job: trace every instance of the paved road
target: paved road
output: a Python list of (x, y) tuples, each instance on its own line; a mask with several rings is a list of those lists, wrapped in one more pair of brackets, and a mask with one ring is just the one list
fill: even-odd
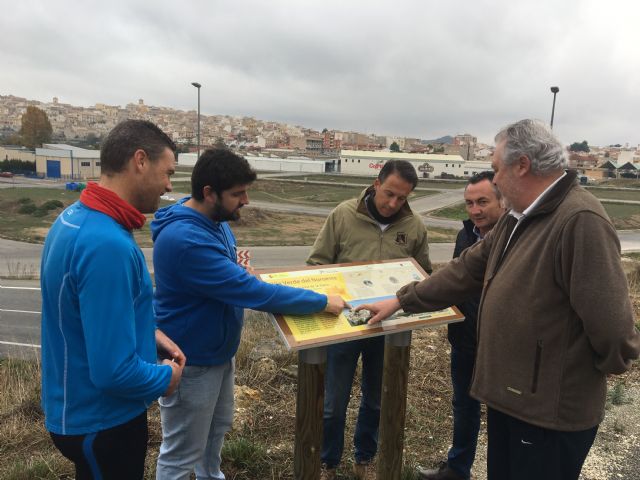
[(24, 282), (13, 282), (2, 280), (0, 287), (0, 357), (11, 356), (17, 358), (33, 358), (39, 355), (40, 333), (40, 289), (36, 281)]
[[(39, 273), (42, 245), (19, 242), (0, 238), (0, 277), (37, 277)], [(247, 247), (251, 252), (251, 262), (254, 268), (268, 268), (304, 265), (307, 256), (309, 252), (310, 246), (272, 246), (268, 247)], [(433, 262), (440, 263), (448, 261), (451, 257), (453, 250), (453, 243), (435, 243), (430, 246)], [(153, 272), (152, 257), (152, 248), (142, 248), (149, 270)], [(4, 284), (1, 279), (0, 284)]]
[[(38, 280), (0, 280), (0, 357), (9, 355), (21, 358), (33, 358), (39, 354), (40, 334), (40, 317), (41, 301)], [(299, 266), (304, 264), (310, 247), (287, 247), (250, 247), (252, 264), (256, 269), (265, 268)], [(39, 258), (42, 245), (28, 244), (0, 239), (0, 257), (10, 252), (19, 252), (22, 263), (29, 266), (29, 271), (38, 272)], [(433, 244), (430, 249), (433, 262), (442, 263), (448, 261), (452, 256), (453, 244)], [(143, 249), (148, 265), (152, 268), (151, 261), (152, 249)]]

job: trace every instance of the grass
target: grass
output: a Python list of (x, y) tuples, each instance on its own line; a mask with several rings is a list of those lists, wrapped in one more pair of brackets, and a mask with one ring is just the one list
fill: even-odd
[(616, 229), (620, 230), (640, 228), (640, 205), (621, 204), (607, 202), (602, 204), (611, 219)]
[[(229, 479), (293, 479), (293, 443), (295, 426), (296, 382), (295, 376), (297, 357), (282, 346), (274, 329), (264, 314), (249, 311), (236, 361), (236, 411), (233, 430), (227, 435), (223, 452), (223, 470)], [(72, 478), (73, 467), (56, 451), (42, 425), (43, 419), (39, 404), (39, 367), (37, 363), (9, 359), (0, 361), (0, 446), (0, 478), (23, 479), (42, 478), (47, 479)], [(449, 440), (449, 386), (446, 329), (415, 332), (412, 344), (412, 361), (409, 384), (410, 397), (408, 403), (404, 479), (413, 478), (413, 470), (419, 461), (437, 461)], [(161, 439), (158, 408), (156, 404), (149, 411), (150, 437), (145, 479), (155, 478), (155, 464)], [(353, 397), (348, 410), (346, 438), (352, 438), (359, 404), (360, 386), (356, 375)], [(346, 440), (342, 472), (350, 471), (349, 463), (353, 457), (351, 442)], [(342, 479), (351, 478), (345, 474)]]
[[(275, 180), (258, 180), (251, 186), (250, 193), (250, 198), (254, 200), (281, 203), (290, 203), (306, 205), (321, 206), (331, 208), (343, 201), (351, 198), (358, 197), (365, 186), (325, 185), (286, 182), (282, 182)], [(417, 191), (412, 194), (411, 198), (416, 198), (437, 192)]]
[(454, 205), (438, 209), (430, 212), (430, 216), (445, 218), (447, 219), (460, 220), (460, 221), (468, 219), (468, 215), (463, 201)]
[[(79, 193), (55, 188), (23, 188), (21, 189), (0, 189), (0, 237), (18, 241), (42, 244), (52, 223), (63, 208), (79, 199)], [(293, 213), (277, 212), (248, 207), (242, 210), (242, 220), (230, 223), (239, 244), (247, 246), (299, 245), (312, 245), (324, 222), (323, 217)], [(276, 202), (325, 206), (331, 208), (341, 201), (358, 196), (362, 189), (358, 187), (311, 185), (270, 181), (257, 181), (251, 189), (251, 198)], [(134, 236), (140, 247), (152, 247), (150, 225), (153, 215), (147, 215), (147, 221), (142, 228), (134, 232)], [(433, 229), (432, 242), (450, 242), (455, 240), (455, 232), (444, 229)], [(174, 202), (161, 200), (160, 207)], [(29, 278), (29, 272), (24, 272), (25, 278)], [(15, 265), (18, 274), (21, 266)], [(419, 192), (416, 196), (423, 195), (427, 192)]]
[(10, 189), (0, 189), (0, 237), (32, 243), (42, 243), (49, 228), (63, 207), (67, 206), (79, 199), (79, 192), (69, 191), (58, 188), (15, 188)]
[[(640, 205), (616, 203), (614, 202), (603, 202), (602, 204), (613, 223), (616, 229), (620, 230), (640, 228)], [(457, 204), (430, 212), (431, 216), (457, 220), (464, 220), (468, 218), (464, 203)]]
[[(293, 479), (293, 446), (295, 422), (297, 355), (286, 350), (265, 314), (247, 310), (242, 338), (236, 357), (235, 415), (233, 429), (227, 436), (222, 454), (223, 460), (222, 468), (228, 478), (242, 480)], [(40, 388), (40, 365), (36, 362), (2, 358), (0, 367), (0, 478), (9, 480), (54, 479), (73, 479), (73, 467), (54, 448), (43, 426), (43, 416), (39, 406)], [(451, 387), (449, 369), (449, 349), (445, 327), (415, 331), (412, 338), (406, 419), (403, 480), (414, 480), (416, 464), (430, 466), (445, 458), (451, 439)], [(347, 480), (353, 455), (352, 442), (360, 398), (360, 373), (358, 369), (347, 414), (344, 455), (339, 479)], [(161, 440), (161, 432), (158, 407), (155, 403), (149, 410), (150, 437), (146, 465), (145, 480), (155, 479), (155, 465)], [(610, 380), (609, 408), (615, 408), (628, 400), (625, 384), (640, 377), (640, 368), (637, 361), (628, 373)], [(629, 283), (636, 315), (640, 310), (640, 267), (630, 269)]]
[[(278, 177), (278, 178), (289, 179), (330, 182), (337, 184), (351, 183), (352, 184), (356, 183), (365, 186), (371, 185), (376, 177), (372, 176), (340, 175), (342, 174), (306, 174), (302, 175), (294, 175)], [(467, 181), (451, 181), (419, 179), (418, 187), (423, 188), (452, 189), (458, 189), (463, 187)]]
[(619, 200), (623, 200), (640, 201), (640, 189), (636, 190), (620, 190), (610, 189), (594, 188), (590, 188), (588, 191), (598, 198), (603, 199)]
[(631, 399), (629, 399), (624, 383), (618, 380), (608, 391), (607, 396), (607, 402), (615, 406), (626, 404), (631, 402)]
[(598, 182), (598, 186), (603, 186), (608, 187), (606, 186), (621, 188), (640, 188), (640, 179), (630, 179), (620, 178), (618, 179), (608, 179)]
[(7, 270), (7, 278), (19, 280), (33, 280), (39, 278), (39, 268), (32, 264), (6, 259)]

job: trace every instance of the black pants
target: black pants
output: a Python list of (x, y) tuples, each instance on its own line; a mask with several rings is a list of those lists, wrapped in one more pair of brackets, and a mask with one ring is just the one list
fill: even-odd
[(50, 432), (52, 440), (61, 453), (75, 464), (76, 474), (76, 480), (139, 480), (143, 479), (148, 436), (147, 416), (146, 412), (124, 424), (106, 430), (84, 435), (58, 435)]
[(488, 448), (487, 463), (489, 480), (577, 480), (583, 464), (596, 436), (598, 426), (582, 431), (559, 431), (542, 428), (522, 421), (488, 407), (487, 414)]

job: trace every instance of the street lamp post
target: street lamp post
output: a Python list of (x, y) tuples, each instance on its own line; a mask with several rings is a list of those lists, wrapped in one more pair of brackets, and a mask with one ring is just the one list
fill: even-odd
[(198, 102), (197, 123), (197, 159), (199, 159), (200, 155), (200, 92), (201, 84), (197, 82), (192, 82), (191, 84), (195, 87), (197, 88), (198, 94)]
[(554, 114), (555, 109), (556, 95), (559, 91), (559, 89), (556, 85), (551, 87), (551, 91), (553, 94), (553, 102), (550, 126), (552, 130), (553, 128)]

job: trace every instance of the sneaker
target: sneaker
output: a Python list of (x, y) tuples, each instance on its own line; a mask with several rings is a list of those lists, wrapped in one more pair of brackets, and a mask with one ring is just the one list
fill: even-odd
[(376, 480), (376, 468), (375, 463), (371, 462), (365, 463), (354, 463), (353, 468), (353, 475), (356, 480)]
[(453, 470), (449, 468), (447, 462), (440, 462), (438, 468), (434, 469), (427, 469), (420, 467), (417, 468), (418, 479), (423, 480), (466, 480)]
[(337, 480), (337, 472), (336, 468), (329, 468), (326, 464), (322, 464), (321, 468), (320, 479), (321, 480)]

